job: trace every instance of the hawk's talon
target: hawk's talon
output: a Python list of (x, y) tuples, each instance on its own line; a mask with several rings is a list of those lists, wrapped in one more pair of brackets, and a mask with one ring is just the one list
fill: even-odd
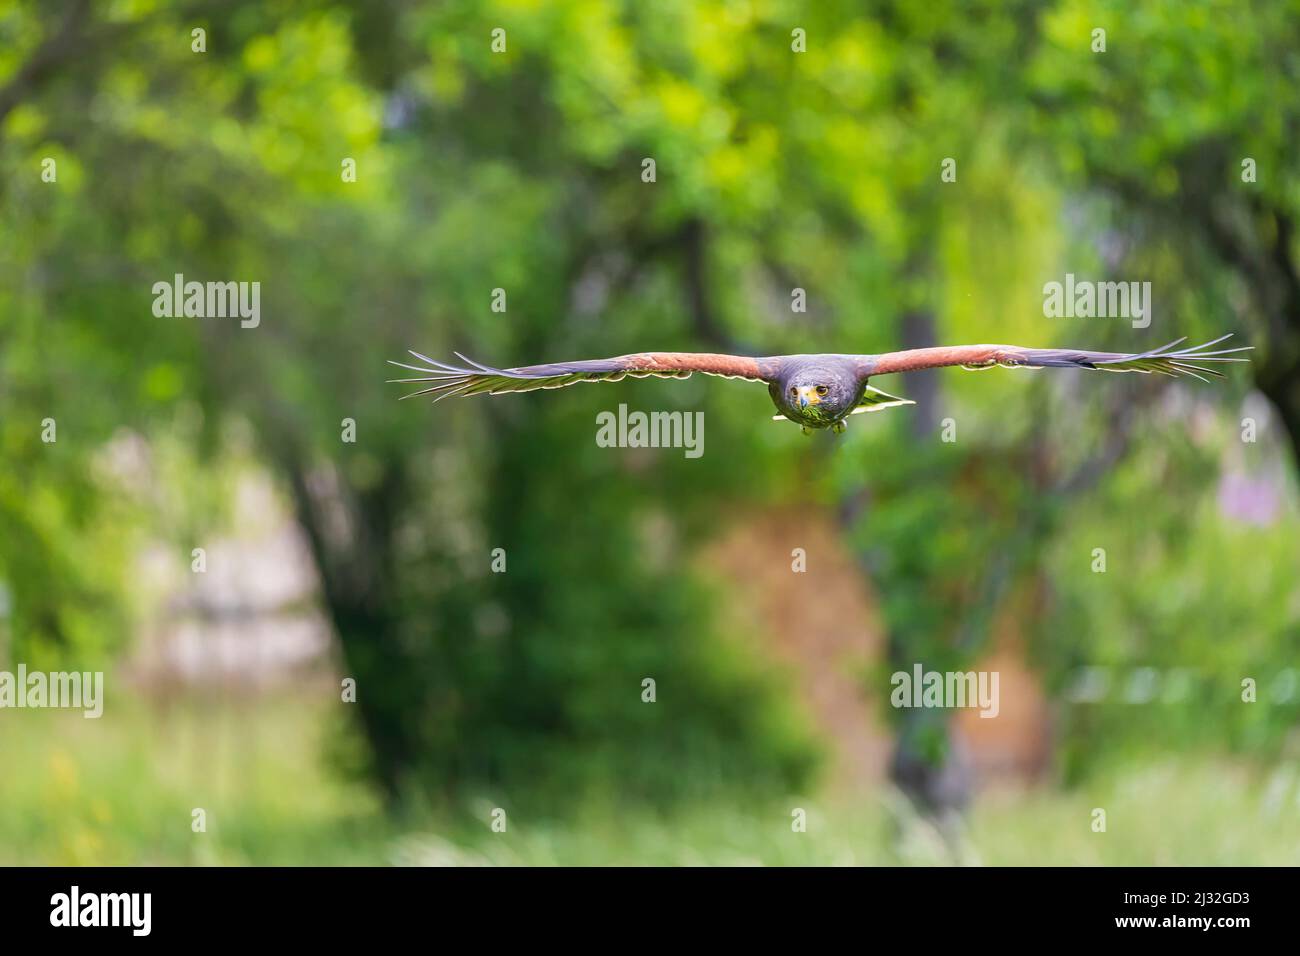
[(813, 429), (807, 425), (801, 425), (801, 430), (804, 435), (813, 435)]
[(847, 425), (845, 421), (841, 420), (833, 423), (831, 426), (831, 430), (836, 434), (842, 434), (846, 431)]

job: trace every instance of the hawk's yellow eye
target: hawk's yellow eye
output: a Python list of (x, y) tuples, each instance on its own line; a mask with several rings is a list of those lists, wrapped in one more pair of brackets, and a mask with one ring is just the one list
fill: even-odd
[(828, 387), (824, 385), (817, 385), (815, 391), (820, 396), (824, 396), (828, 394)]

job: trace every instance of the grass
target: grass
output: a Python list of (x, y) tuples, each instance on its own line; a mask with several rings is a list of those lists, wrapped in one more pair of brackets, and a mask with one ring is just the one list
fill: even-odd
[[(0, 865), (287, 864), (507, 865), (608, 864), (843, 865), (940, 864), (1215, 865), (1219, 864), (1300, 864), (1300, 772), (1290, 763), (1266, 771), (1222, 758), (1133, 760), (1071, 791), (1006, 789), (983, 793), (957, 839), (949, 841), (904, 809), (887, 787), (852, 795), (795, 797), (762, 805), (739, 799), (698, 806), (668, 817), (607, 803), (556, 822), (508, 818), (506, 833), (490, 830), (491, 800), (470, 804), (454, 815), (409, 811), (397, 820), (386, 815), (366, 787), (341, 780), (322, 758), (328, 719), (302, 702), (261, 702), (236, 705), (191, 703), (163, 710), (115, 708), (98, 721), (58, 711), (0, 711)], [(792, 809), (807, 811), (807, 831), (792, 832)], [(1106, 810), (1106, 833), (1092, 831), (1094, 807)], [(206, 812), (206, 833), (191, 829), (196, 807)]]

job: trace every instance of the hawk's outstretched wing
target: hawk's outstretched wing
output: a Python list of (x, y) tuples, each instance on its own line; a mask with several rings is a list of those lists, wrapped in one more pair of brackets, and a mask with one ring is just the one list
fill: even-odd
[(776, 372), (776, 360), (715, 353), (649, 352), (608, 358), (499, 369), (482, 365), (458, 353), (453, 353), (470, 367), (460, 367), (439, 362), (412, 350), (411, 354), (428, 366), (424, 367), (389, 361), (394, 365), (421, 373), (421, 377), (389, 380), (405, 384), (431, 384), (402, 398), (436, 394), (434, 402), (453, 395), (493, 394), (559, 388), (582, 382), (618, 381), (626, 377), (644, 377), (687, 378), (694, 372), (717, 376), (767, 382)]
[(1211, 347), (1231, 337), (1231, 333), (1199, 346), (1177, 350), (1185, 338), (1148, 352), (1134, 354), (1063, 349), (1039, 349), (1002, 345), (981, 345), (925, 348), (858, 357), (859, 366), (865, 374), (872, 376), (946, 366), (960, 366), (970, 369), (1001, 367), (1021, 368), (1076, 367), (1107, 371), (1155, 373), (1173, 376), (1189, 375), (1205, 381), (1204, 375), (1223, 377), (1221, 372), (1206, 364), (1249, 361), (1233, 354), (1251, 350), (1250, 346), (1210, 351)]

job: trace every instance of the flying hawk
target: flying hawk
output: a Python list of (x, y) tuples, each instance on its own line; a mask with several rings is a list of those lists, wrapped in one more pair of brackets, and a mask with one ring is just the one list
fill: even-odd
[(1209, 350), (1231, 336), (1226, 335), (1198, 347), (1178, 349), (1185, 337), (1156, 350), (1133, 354), (1065, 349), (1040, 349), (1001, 345), (978, 345), (923, 348), (872, 355), (830, 354), (753, 357), (714, 353), (647, 352), (608, 358), (500, 369), (488, 367), (454, 352), (468, 367), (449, 365), (411, 351), (426, 367), (389, 361), (394, 365), (421, 373), (421, 377), (389, 380), (400, 384), (431, 384), (403, 398), (434, 394), (435, 402), (447, 397), (559, 388), (582, 382), (618, 381), (626, 377), (688, 378), (693, 372), (765, 383), (779, 413), (773, 420), (789, 420), (801, 425), (805, 434), (825, 427), (843, 433), (848, 415), (914, 403), (867, 385), (872, 376), (957, 365), (967, 369), (1072, 367), (1108, 371), (1188, 375), (1208, 382), (1203, 376), (1222, 377), (1222, 373), (1206, 364), (1248, 361), (1234, 355), (1253, 347)]

